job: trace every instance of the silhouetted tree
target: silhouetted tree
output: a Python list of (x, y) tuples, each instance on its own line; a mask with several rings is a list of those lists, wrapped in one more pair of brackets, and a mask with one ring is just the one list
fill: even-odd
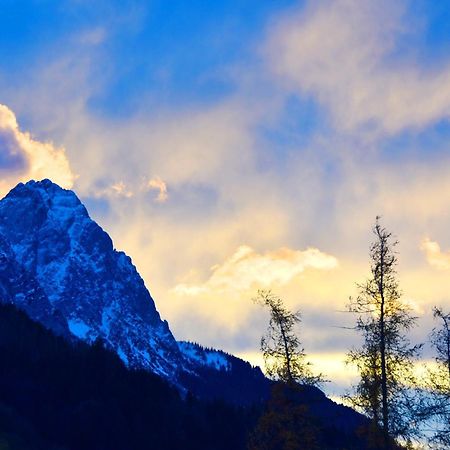
[(270, 315), (269, 325), (266, 333), (261, 339), (261, 349), (264, 359), (267, 374), (278, 382), (273, 386), (271, 397), (263, 414), (260, 418), (254, 431), (250, 436), (248, 448), (252, 450), (294, 450), (298, 449), (315, 450), (321, 448), (318, 443), (320, 433), (316, 421), (310, 413), (309, 409), (302, 400), (305, 385), (314, 386), (323, 381), (322, 375), (314, 375), (310, 369), (310, 365), (306, 360), (306, 355), (295, 328), (301, 321), (300, 312), (291, 312), (284, 306), (283, 301), (269, 290), (260, 290), (254, 301), (259, 304), (269, 309)]
[(299, 311), (295, 312), (291, 312), (284, 306), (283, 301), (269, 290), (260, 290), (254, 301), (259, 304), (269, 309), (270, 315), (269, 325), (266, 333), (261, 339), (261, 349), (264, 359), (266, 371), (269, 376), (275, 379), (288, 383), (297, 383), (309, 385), (317, 385), (324, 381), (322, 375), (314, 375), (310, 368), (310, 363), (306, 361), (306, 355), (295, 329), (301, 322), (301, 315)]
[(406, 333), (415, 325), (416, 321), (409, 309), (402, 301), (396, 272), (397, 260), (395, 249), (397, 241), (392, 239), (392, 234), (382, 227), (378, 217), (373, 230), (376, 239), (370, 247), (371, 277), (364, 283), (358, 285), (359, 293), (356, 298), (350, 298), (349, 310), (358, 314), (355, 329), (364, 337), (361, 348), (351, 350), (348, 355), (348, 362), (355, 365), (359, 372), (360, 380), (354, 388), (354, 393), (347, 397), (351, 404), (372, 419), (372, 426), (368, 432), (375, 448), (389, 449), (394, 447), (394, 439), (399, 438), (408, 445), (418, 432), (415, 422), (416, 416), (413, 388), (415, 384), (413, 365), (421, 346), (411, 345)]
[(318, 423), (311, 415), (308, 406), (301, 401), (302, 392), (301, 388), (295, 388), (294, 385), (289, 385), (280, 382), (275, 384), (272, 391), (272, 395), (267, 405), (266, 411), (260, 418), (254, 431), (250, 436), (248, 446), (248, 450), (318, 450), (323, 448), (320, 444), (320, 437), (321, 433)]
[(443, 449), (450, 448), (450, 313), (443, 312), (443, 309), (435, 307), (433, 311), (435, 318), (439, 321), (439, 325), (432, 330), (431, 337), (431, 343), (436, 350), (435, 367), (429, 370), (426, 384), (428, 404), (428, 422), (431, 427), (432, 435), (430, 438), (430, 444), (436, 448)]

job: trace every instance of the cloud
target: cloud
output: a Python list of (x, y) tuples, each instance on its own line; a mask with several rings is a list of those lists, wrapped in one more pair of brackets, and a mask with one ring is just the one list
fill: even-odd
[(127, 184), (122, 181), (118, 181), (113, 183), (107, 187), (103, 189), (97, 189), (92, 191), (91, 195), (96, 198), (100, 198), (104, 197), (109, 198), (131, 198), (136, 194), (130, 188)]
[(440, 270), (450, 270), (450, 252), (442, 252), (440, 246), (437, 242), (433, 241), (426, 237), (421, 244), (421, 249), (425, 254), (428, 263), (433, 267)]
[(2, 174), (0, 182), (0, 196), (5, 195), (16, 183), (33, 179), (49, 178), (65, 188), (71, 188), (76, 177), (72, 171), (64, 149), (55, 147), (51, 142), (40, 142), (33, 139), (30, 134), (20, 130), (14, 113), (5, 105), (0, 104), (0, 170)]
[(159, 191), (154, 201), (162, 203), (168, 200), (167, 184), (158, 177), (142, 183), (140, 187), (136, 187), (136, 179), (134, 183), (126, 183), (123, 181), (118, 181), (111, 184), (105, 188), (95, 189), (91, 189), (88, 194), (96, 198), (102, 198), (102, 197), (111, 199), (118, 198), (123, 198), (130, 199), (138, 195), (149, 191), (150, 190), (154, 190)]
[(150, 190), (157, 190), (158, 194), (155, 201), (159, 202), (163, 203), (163, 202), (167, 201), (168, 197), (167, 186), (165, 182), (158, 177), (157, 177), (150, 180), (146, 183), (146, 188)]
[[(352, 344), (339, 336), (336, 326), (353, 324), (334, 311), (343, 309), (357, 282), (365, 279), (369, 270), (367, 251), (371, 239), (370, 228), (376, 214), (382, 214), (388, 227), (400, 238), (400, 269), (402, 290), (424, 310), (448, 297), (448, 273), (435, 270), (424, 262), (417, 243), (431, 224), (433, 236), (446, 236), (450, 217), (447, 199), (450, 193), (448, 147), (445, 138), (433, 139), (433, 152), (417, 160), (408, 142), (394, 158), (386, 158), (377, 140), (365, 141), (368, 125), (391, 134), (410, 126), (422, 127), (447, 114), (448, 96), (448, 66), (444, 63), (437, 72), (431, 59), (423, 70), (411, 59), (388, 59), (398, 37), (404, 32), (402, 2), (316, 1), (302, 13), (283, 16), (276, 27), (269, 29), (265, 68), (247, 59), (223, 70), (233, 72), (233, 90), (214, 99), (187, 102), (180, 98), (173, 107), (157, 102), (148, 88), (141, 89), (132, 110), (125, 109), (117, 116), (94, 106), (109, 95), (108, 63), (116, 59), (109, 42), (116, 31), (105, 23), (88, 34), (79, 33), (54, 61), (40, 58), (19, 76), (12, 75), (9, 83), (0, 80), (5, 101), (40, 136), (63, 143), (77, 174), (75, 189), (82, 198), (104, 196), (109, 208), (102, 210), (103, 201), (88, 204), (91, 213), (113, 237), (116, 246), (130, 255), (151, 290), (162, 316), (168, 319), (175, 336), (230, 350), (257, 346), (267, 319), (250, 300), (258, 287), (273, 287), (290, 308), (304, 310), (303, 337), (307, 351), (343, 351)], [(28, 155), (16, 143), (16, 120), (13, 113), (13, 124), (0, 131), (0, 192), (7, 173), (12, 185), (31, 168)], [(286, 94), (313, 96), (323, 107), (316, 110), (318, 123), (305, 130), (295, 109), (282, 111)], [(337, 270), (327, 270), (312, 263), (330, 255), (303, 250), (309, 246), (323, 248), (340, 259)], [(171, 201), (158, 209), (157, 199), (166, 197), (168, 184)], [(254, 249), (276, 249), (284, 245), (287, 249), (262, 253)], [(328, 130), (327, 111), (337, 126)], [(149, 174), (159, 174), (148, 187)], [(439, 156), (434, 144), (443, 143)], [(158, 91), (165, 86), (150, 83)]]
[(125, 183), (123, 181), (119, 181), (121, 182), (114, 183), (111, 187), (112, 192), (116, 195), (128, 198), (132, 197), (135, 194), (130, 190), (129, 190)]
[(339, 0), (310, 2), (302, 12), (283, 17), (271, 31), (266, 50), (270, 68), (288, 90), (302, 95), (311, 94), (330, 111), (336, 124), (347, 131), (357, 128), (372, 129), (393, 133), (409, 127), (420, 129), (442, 118), (450, 119), (450, 66), (448, 62), (437, 69), (424, 69), (414, 60), (412, 52), (391, 57), (398, 48), (398, 43), (412, 27), (406, 12), (406, 2), (392, 2), (385, 0)]
[(294, 250), (287, 248), (281, 248), (275, 251), (260, 254), (250, 247), (243, 245), (238, 248), (235, 253), (221, 264), (211, 267), (212, 274), (206, 282), (198, 285), (178, 284), (174, 289), (175, 293), (183, 295), (197, 295), (201, 293), (211, 292), (220, 293), (233, 291), (240, 292), (256, 288), (267, 288), (277, 285), (285, 285), (309, 268), (321, 270), (334, 269), (338, 264), (337, 259), (314, 248), (309, 248), (303, 251)]

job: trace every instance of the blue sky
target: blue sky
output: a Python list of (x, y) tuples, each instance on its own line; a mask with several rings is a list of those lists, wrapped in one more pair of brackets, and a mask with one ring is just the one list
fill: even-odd
[(266, 318), (250, 300), (258, 288), (271, 288), (285, 298), (289, 306), (304, 310), (304, 345), (318, 365), (344, 385), (343, 355), (355, 338), (335, 325), (348, 325), (349, 317), (338, 314), (368, 272), (367, 255), (374, 218), (378, 213), (401, 241), (399, 275), (405, 298), (423, 321), (412, 337), (421, 341), (432, 326), (431, 305), (449, 304), (450, 228), (450, 1), (325, 0), (315, 1), (164, 1), (4, 0), (0, 6), (0, 105), (0, 192), (2, 196), (20, 180), (47, 177), (77, 192), (94, 217), (113, 237), (116, 247), (130, 254), (176, 335), (237, 353), (257, 361), (259, 336), (264, 330)]
[(29, 67), (30, 61), (40, 64), (54, 59), (56, 55), (61, 54), (79, 33), (105, 29), (110, 34), (97, 53), (103, 74), (102, 86), (91, 101), (91, 105), (99, 113), (110, 115), (132, 113), (142, 89), (155, 96), (154, 105), (212, 101), (233, 89), (226, 73), (229, 67), (239, 61), (254, 58), (251, 49), (273, 13), (295, 3), (283, 0), (276, 2), (232, 2), (218, 1), (213, 3), (201, 1), (184, 2), (180, 1), (123, 1), (99, 2), (69, 1), (57, 2), (45, 1), (3, 2), (0, 25), (6, 38), (0, 52), (2, 59), (8, 60), (8, 70), (16, 74)]

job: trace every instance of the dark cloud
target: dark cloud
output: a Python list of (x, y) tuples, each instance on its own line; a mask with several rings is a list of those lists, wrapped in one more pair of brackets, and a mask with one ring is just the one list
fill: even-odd
[(12, 173), (24, 171), (28, 168), (28, 161), (15, 137), (13, 133), (9, 131), (2, 130), (0, 133), (0, 172), (5, 172)]

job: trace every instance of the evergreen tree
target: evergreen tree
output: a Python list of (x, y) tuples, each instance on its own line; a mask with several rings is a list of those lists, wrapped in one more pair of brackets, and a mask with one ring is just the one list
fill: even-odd
[(355, 329), (362, 335), (363, 341), (361, 348), (351, 350), (348, 355), (348, 362), (355, 365), (359, 372), (359, 381), (354, 388), (354, 393), (347, 397), (351, 404), (372, 419), (372, 424), (368, 433), (375, 448), (389, 449), (395, 447), (394, 440), (399, 438), (403, 443), (410, 444), (419, 430), (415, 425), (416, 415), (413, 389), (415, 382), (413, 371), (413, 365), (421, 347), (412, 345), (407, 337), (407, 332), (415, 325), (416, 321), (409, 309), (402, 301), (396, 272), (397, 260), (395, 249), (397, 241), (393, 239), (392, 234), (382, 227), (378, 217), (373, 228), (375, 239), (370, 249), (371, 277), (364, 283), (358, 285), (359, 292), (357, 298), (350, 298), (349, 310), (358, 314)]
[(261, 339), (261, 349), (264, 359), (266, 371), (269, 376), (273, 378), (290, 384), (295, 383), (310, 385), (317, 385), (324, 381), (321, 375), (314, 375), (310, 368), (310, 363), (306, 361), (306, 354), (296, 331), (296, 327), (301, 323), (301, 315), (299, 311), (295, 312), (291, 312), (284, 306), (283, 301), (269, 290), (260, 290), (254, 301), (259, 304), (269, 309), (270, 315), (269, 325), (266, 333)]
[(254, 431), (249, 437), (248, 450), (319, 450), (324, 448), (320, 441), (323, 433), (317, 421), (311, 415), (308, 406), (302, 401), (302, 391), (300, 387), (296, 388), (292, 385), (288, 385), (284, 383), (276, 383), (273, 388), (271, 397), (267, 405), (266, 411), (260, 418)]
[(267, 374), (278, 382), (273, 386), (271, 396), (264, 413), (260, 418), (254, 431), (250, 436), (248, 446), (249, 450), (316, 450), (322, 448), (318, 444), (320, 433), (317, 421), (310, 413), (308, 406), (304, 403), (303, 399), (307, 386), (314, 386), (323, 381), (322, 376), (313, 374), (310, 369), (310, 365), (306, 360), (306, 355), (295, 329), (301, 321), (300, 312), (291, 312), (284, 306), (283, 301), (269, 290), (260, 290), (254, 301), (259, 304), (269, 309), (270, 315), (269, 325), (266, 333), (261, 339), (261, 349), (264, 359)]
[(441, 308), (434, 308), (434, 317), (439, 321), (439, 325), (434, 329), (431, 335), (431, 343), (436, 350), (435, 367), (429, 371), (426, 385), (428, 404), (428, 421), (433, 433), (430, 439), (431, 444), (440, 449), (450, 448), (450, 313), (445, 313)]

